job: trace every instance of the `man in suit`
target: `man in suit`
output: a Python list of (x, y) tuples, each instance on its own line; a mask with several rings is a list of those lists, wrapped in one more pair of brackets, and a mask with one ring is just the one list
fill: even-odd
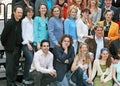
[(102, 34), (103, 28), (103, 26), (99, 25), (98, 25), (94, 27), (95, 35), (94, 34), (93, 39), (89, 38), (84, 41), (88, 44), (89, 48), (89, 51), (94, 54), (95, 59), (98, 59), (99, 58), (101, 49), (105, 47), (106, 48), (110, 47), (109, 46), (109, 40), (105, 39)]
[(116, 7), (120, 7), (120, 0), (112, 0), (112, 5)]
[(105, 5), (102, 7), (102, 11), (101, 14), (102, 12), (101, 16), (101, 20), (102, 20), (106, 19), (104, 17), (104, 12), (107, 10), (113, 10), (114, 14), (113, 19), (111, 19), (115, 22), (118, 22), (119, 18), (119, 16), (118, 9), (116, 7), (112, 6), (112, 0), (104, 0)]

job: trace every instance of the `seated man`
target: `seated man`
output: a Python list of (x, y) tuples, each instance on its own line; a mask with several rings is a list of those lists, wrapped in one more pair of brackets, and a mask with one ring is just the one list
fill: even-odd
[(47, 86), (47, 84), (48, 84), (53, 81), (54, 81), (54, 80), (56, 76), (56, 71), (57, 70), (53, 69), (53, 55), (49, 50), (49, 48), (50, 44), (48, 40), (43, 40), (41, 43), (41, 49), (37, 51), (34, 55), (33, 63), (32, 63), (30, 71), (30, 76), (33, 80), (34, 82), (34, 86)]

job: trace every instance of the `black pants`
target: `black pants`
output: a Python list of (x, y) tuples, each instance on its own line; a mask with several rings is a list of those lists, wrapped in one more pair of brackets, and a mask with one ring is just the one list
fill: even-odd
[(34, 86), (48, 86), (46, 85), (50, 84), (50, 82), (56, 81), (54, 80), (56, 79), (49, 74), (44, 74), (40, 72), (34, 71), (30, 73), (30, 78), (32, 78), (34, 82)]
[(15, 48), (13, 52), (6, 52), (6, 74), (7, 82), (7, 86), (15, 86), (15, 80), (16, 80), (19, 67), (19, 61), (21, 54), (21, 49), (19, 48)]

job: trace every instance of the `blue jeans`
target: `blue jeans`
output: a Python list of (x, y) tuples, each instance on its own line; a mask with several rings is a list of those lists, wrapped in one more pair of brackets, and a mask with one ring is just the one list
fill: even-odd
[(33, 59), (33, 57), (34, 51), (30, 51), (27, 46), (28, 45), (23, 45), (23, 52), (25, 56), (25, 60), (24, 69), (23, 78), (24, 80), (28, 80), (29, 78), (29, 72)]

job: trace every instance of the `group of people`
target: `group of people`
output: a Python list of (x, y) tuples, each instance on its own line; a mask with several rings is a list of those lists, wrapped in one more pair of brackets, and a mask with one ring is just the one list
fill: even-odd
[(70, 86), (74, 84), (77, 86), (114, 86), (120, 86), (120, 77), (119, 73), (120, 59), (120, 32), (119, 27), (120, 19), (119, 21), (120, 10), (112, 5), (112, 0), (103, 0), (104, 4), (100, 9), (100, 0), (56, 0), (58, 1), (52, 0), (36, 0), (34, 4), (29, 0), (21, 0), (17, 2), (13, 1), (16, 3), (12, 3), (12, 14), (11, 19), (8, 20), (6, 24), (1, 35), (1, 42), (4, 47), (6, 55), (6, 68), (7, 86), (15, 86), (16, 79), (18, 70), (19, 60), (21, 56), (21, 52), (22, 50), (25, 58), (23, 77), (22, 83), (29, 84), (32, 79), (35, 86), (47, 86), (48, 84), (51, 86)]

